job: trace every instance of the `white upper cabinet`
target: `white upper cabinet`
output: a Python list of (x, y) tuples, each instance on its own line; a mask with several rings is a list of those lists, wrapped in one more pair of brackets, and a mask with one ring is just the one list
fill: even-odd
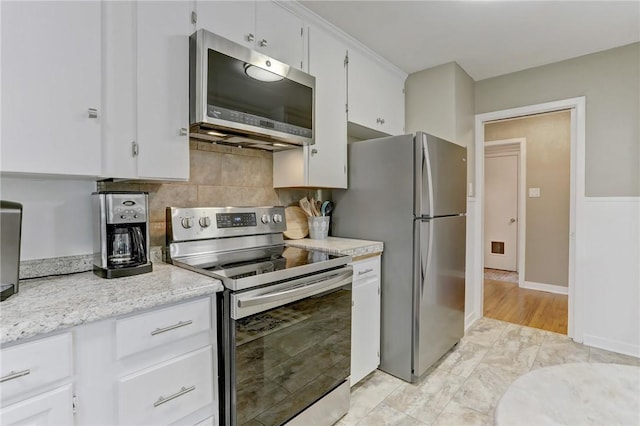
[(307, 66), (304, 59), (305, 46), (304, 37), (304, 24), (302, 20), (276, 3), (269, 1), (220, 1), (196, 0), (197, 21), (196, 29), (204, 29), (260, 52), (299, 69), (306, 70)]
[(345, 61), (347, 48), (345, 44), (323, 30), (314, 27), (309, 29), (309, 72), (316, 77), (315, 100), (315, 144), (299, 149), (274, 153), (274, 187), (306, 187), (347, 188), (347, 132), (346, 109), (346, 74)]
[(104, 31), (104, 107), (105, 113), (103, 131), (103, 177), (138, 179), (187, 180), (189, 176), (188, 103), (188, 37), (194, 29), (191, 19), (192, 4), (185, 2), (105, 2), (103, 7)]
[(189, 179), (189, 140), (188, 136), (189, 118), (189, 36), (194, 30), (191, 18), (193, 7), (192, 2), (170, 1), (139, 1), (137, 5), (137, 65), (137, 134), (139, 147), (138, 166), (138, 177), (152, 179), (156, 178), (185, 180)]
[(8, 172), (58, 174), (82, 176), (100, 176), (101, 169), (101, 2), (1, 1), (1, 9), (2, 117), (0, 171)]
[(353, 49), (349, 50), (348, 73), (348, 121), (359, 126), (389, 135), (404, 134), (404, 86), (405, 76), (387, 69), (380, 63), (362, 52)]

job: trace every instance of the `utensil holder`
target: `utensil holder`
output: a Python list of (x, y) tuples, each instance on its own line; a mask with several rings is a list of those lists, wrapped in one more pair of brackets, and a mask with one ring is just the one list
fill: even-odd
[(330, 220), (330, 216), (320, 216), (316, 217), (308, 217), (309, 236), (311, 239), (315, 239), (322, 240), (327, 238), (329, 228)]

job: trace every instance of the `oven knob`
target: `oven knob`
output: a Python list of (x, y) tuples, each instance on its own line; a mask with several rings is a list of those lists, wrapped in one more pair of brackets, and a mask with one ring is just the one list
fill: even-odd
[(210, 226), (211, 222), (210, 218), (208, 216), (204, 216), (199, 219), (199, 223), (202, 228), (205, 228)]
[(182, 219), (181, 222), (183, 228), (188, 229), (192, 227), (193, 225), (193, 219), (190, 217), (186, 217)]
[(280, 214), (274, 214), (273, 217), (273, 222), (276, 223), (281, 223), (282, 221), (282, 215)]
[(261, 217), (261, 222), (264, 224), (268, 224), (270, 221), (270, 216), (267, 214), (263, 214)]

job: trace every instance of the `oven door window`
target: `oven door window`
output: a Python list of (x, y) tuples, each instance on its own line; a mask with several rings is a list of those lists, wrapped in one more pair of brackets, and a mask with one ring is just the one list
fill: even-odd
[(252, 424), (279, 425), (287, 421), (342, 383), (350, 375), (351, 317), (352, 295), (350, 284), (343, 287), (232, 321), (235, 349), (233, 357), (235, 366), (236, 416), (237, 425)]

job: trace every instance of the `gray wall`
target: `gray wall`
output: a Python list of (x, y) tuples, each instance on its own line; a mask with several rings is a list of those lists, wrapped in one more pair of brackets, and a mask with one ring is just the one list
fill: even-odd
[(487, 123), (485, 127), (485, 142), (526, 137), (526, 167), (525, 186), (539, 188), (542, 195), (538, 198), (529, 198), (525, 192), (526, 215), (525, 281), (562, 286), (568, 286), (570, 190), (570, 140), (571, 134), (570, 123), (571, 115), (570, 110), (510, 120)]
[(409, 75), (405, 83), (405, 127), (408, 134), (417, 131), (424, 131), (468, 148), (468, 160), (467, 181), (472, 181), (473, 175), (474, 117), (474, 81), (457, 63), (453, 62), (425, 70)]
[(475, 87), (475, 113), (483, 113), (582, 96), (586, 96), (586, 196), (640, 196), (640, 42), (629, 45), (577, 58), (476, 82)]

